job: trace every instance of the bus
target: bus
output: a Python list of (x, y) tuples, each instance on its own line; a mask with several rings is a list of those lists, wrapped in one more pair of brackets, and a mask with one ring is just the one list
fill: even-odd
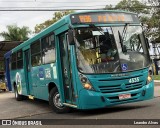
[(142, 27), (143, 27), (135, 13), (123, 11), (105, 10), (94, 10), (96, 11), (75, 12), (64, 17), (38, 34), (11, 50), (10, 71), (10, 75), (11, 83), (15, 93), (15, 97), (18, 101), (29, 97), (29, 99), (40, 99), (48, 101), (52, 109), (57, 113), (62, 113), (69, 112), (71, 108), (81, 109), (83, 110), (103, 108), (109, 107), (115, 105), (141, 101), (152, 99), (154, 94), (154, 84), (151, 73), (149, 71), (151, 62), (148, 50), (148, 43), (144, 35)]

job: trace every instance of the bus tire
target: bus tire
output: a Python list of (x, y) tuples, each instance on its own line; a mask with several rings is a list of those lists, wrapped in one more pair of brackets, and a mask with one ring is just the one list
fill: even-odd
[(60, 95), (57, 88), (55, 87), (54, 89), (53, 87), (49, 94), (49, 103), (53, 111), (55, 111), (57, 113), (66, 113), (70, 111), (70, 108), (61, 104), (60, 97)]
[(18, 91), (16, 87), (14, 93), (15, 91), (15, 99), (18, 101), (22, 101), (23, 100), (23, 96), (19, 94), (18, 95)]

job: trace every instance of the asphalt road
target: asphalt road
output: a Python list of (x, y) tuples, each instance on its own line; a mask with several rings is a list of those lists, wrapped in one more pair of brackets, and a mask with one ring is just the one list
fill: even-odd
[[(125, 104), (103, 109), (86, 111), (74, 110), (70, 113), (60, 114), (53, 113), (47, 102), (41, 100), (37, 100), (33, 101), (33, 100), (16, 101), (14, 98), (14, 94), (9, 92), (0, 92), (0, 119), (160, 119), (160, 83), (155, 83), (155, 98), (151, 100), (134, 103)], [(129, 128), (131, 126), (127, 125), (123, 126), (124, 125), (118, 126), (113, 126), (107, 125), (107, 127), (125, 127)], [(151, 126), (144, 126), (147, 127), (156, 127), (158, 126), (153, 126), (149, 125)], [(101, 125), (97, 127), (106, 127)], [(83, 126), (75, 126), (78, 127), (83, 128)], [(58, 127), (64, 127), (59, 125)], [(141, 127), (145, 125), (142, 125), (138, 127)], [(45, 128), (50, 126), (49, 125), (45, 127)], [(96, 127), (95, 125), (91, 128)], [(65, 127), (70, 127), (69, 125)], [(88, 126), (86, 127), (90, 127), (92, 126)]]

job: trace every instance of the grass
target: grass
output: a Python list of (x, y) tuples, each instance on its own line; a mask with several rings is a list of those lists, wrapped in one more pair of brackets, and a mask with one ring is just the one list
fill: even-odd
[(153, 75), (153, 79), (156, 80), (160, 80), (160, 75)]

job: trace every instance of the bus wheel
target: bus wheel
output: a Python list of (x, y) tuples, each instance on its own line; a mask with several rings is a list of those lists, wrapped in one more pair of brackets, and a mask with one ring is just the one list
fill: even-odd
[(66, 106), (65, 106), (61, 103), (60, 96), (60, 95), (57, 88), (53, 88), (50, 92), (49, 97), (49, 103), (51, 107), (53, 110), (54, 111), (57, 113), (66, 113), (70, 111), (70, 108)]
[(18, 94), (18, 91), (16, 87), (15, 90), (15, 97), (17, 101), (19, 101), (23, 100), (23, 96)]

